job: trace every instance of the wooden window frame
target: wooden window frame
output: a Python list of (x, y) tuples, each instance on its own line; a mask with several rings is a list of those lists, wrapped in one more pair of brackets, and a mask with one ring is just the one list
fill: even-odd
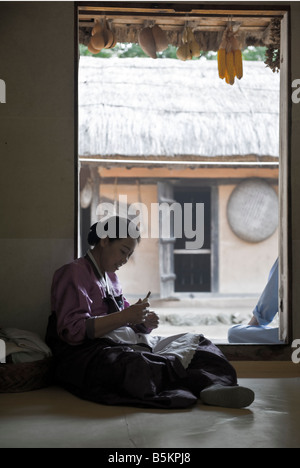
[[(186, 2), (161, 2), (154, 4), (150, 2), (126, 2), (126, 7), (135, 9), (142, 8), (165, 8), (173, 7), (178, 11), (189, 11), (192, 7), (208, 12), (211, 16), (226, 15), (234, 15), (238, 12), (245, 15), (249, 12), (249, 16), (261, 14), (265, 12), (282, 12), (281, 31), (281, 52), (280, 57), (281, 61), (280, 94), (280, 165), (279, 184), (280, 202), (279, 249), (280, 253), (279, 266), (279, 313), (281, 338), (285, 344), (273, 345), (223, 344), (218, 346), (231, 361), (291, 361), (292, 323), (292, 279), (291, 274), (292, 270), (291, 233), (291, 176), (290, 172), (291, 160), (290, 141), (291, 115), (290, 86), (290, 7), (286, 5), (261, 5), (244, 3), (231, 5), (221, 5)], [(124, 2), (90, 2), (93, 8), (101, 7), (107, 9), (124, 7)], [(78, 24), (78, 9), (82, 6), (88, 6), (88, 2), (74, 2), (75, 24)], [(78, 197), (78, 163), (77, 158), (75, 163), (76, 169), (75, 182), (76, 188), (76, 197)], [(75, 96), (77, 113), (75, 119), (78, 123), (78, 102)], [(75, 61), (78, 71), (78, 57), (75, 53)], [(77, 232), (75, 236), (78, 240), (78, 221), (77, 224)], [(78, 43), (78, 36), (74, 39)]]

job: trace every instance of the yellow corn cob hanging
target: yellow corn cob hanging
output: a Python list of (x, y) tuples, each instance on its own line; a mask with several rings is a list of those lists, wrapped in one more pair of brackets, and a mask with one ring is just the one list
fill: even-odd
[(227, 70), (225, 72), (225, 81), (227, 84), (231, 84), (230, 83)]
[(243, 66), (242, 59), (241, 44), (237, 36), (239, 27), (237, 25), (233, 26), (230, 22), (227, 26), (223, 34), (221, 42), (219, 47), (218, 54), (218, 72), (221, 79), (225, 78), (226, 83), (233, 85), (235, 81), (235, 76), (240, 80), (243, 76)]
[(235, 78), (234, 59), (233, 52), (227, 52), (226, 55), (226, 69), (228, 76), (228, 80), (229, 84), (233, 85), (234, 83)]
[(243, 77), (243, 67), (242, 58), (242, 54), (240, 49), (236, 49), (238, 50), (234, 50), (234, 64), (235, 74), (239, 80), (240, 79)]
[(226, 52), (225, 48), (220, 48), (218, 51), (218, 68), (219, 76), (222, 80), (223, 79), (225, 78), (226, 66)]

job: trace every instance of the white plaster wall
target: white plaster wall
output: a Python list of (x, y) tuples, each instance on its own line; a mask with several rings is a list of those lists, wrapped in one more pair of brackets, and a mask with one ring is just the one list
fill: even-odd
[(144, 205), (143, 222), (145, 229), (141, 240), (129, 262), (118, 271), (118, 276), (122, 284), (125, 296), (136, 298), (143, 297), (150, 289), (152, 293), (152, 297), (158, 297), (160, 292), (159, 259), (159, 241), (157, 237), (151, 238), (151, 203), (157, 203), (157, 186), (145, 184), (138, 186), (134, 184), (130, 185), (120, 184), (121, 185), (105, 184), (100, 184), (100, 203), (104, 196), (114, 200), (121, 200), (126, 195), (128, 205), (131, 205), (132, 213), (136, 213), (137, 218), (139, 214), (136, 207), (131, 204), (140, 203)]
[(262, 242), (253, 244), (240, 239), (235, 235), (231, 229), (227, 219), (227, 204), (230, 196), (235, 187), (234, 185), (219, 186), (219, 285), (220, 293), (231, 294), (238, 294), (243, 293), (252, 294), (257, 294), (261, 293), (267, 281), (269, 272), (278, 255), (278, 230), (268, 239)]
[(0, 152), (1, 160), (0, 183), (1, 190), (0, 205), (1, 218), (0, 233), (1, 266), (0, 271), (0, 326), (29, 329), (44, 336), (48, 317), (50, 313), (50, 288), (54, 269), (74, 259), (75, 169), (74, 83), (74, 11), (72, 2), (38, 2), (0, 2), (0, 78), (6, 82), (6, 103), (0, 105)]

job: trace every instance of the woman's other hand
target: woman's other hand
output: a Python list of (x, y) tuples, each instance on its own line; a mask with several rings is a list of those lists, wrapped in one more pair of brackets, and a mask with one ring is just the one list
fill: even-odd
[(159, 316), (153, 311), (149, 311), (146, 316), (144, 323), (144, 325), (148, 328), (153, 329), (158, 328), (159, 324)]

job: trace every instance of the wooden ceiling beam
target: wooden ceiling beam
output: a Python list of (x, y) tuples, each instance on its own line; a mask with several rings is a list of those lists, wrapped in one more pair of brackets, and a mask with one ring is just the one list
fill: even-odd
[(193, 9), (187, 13), (187, 11), (180, 11), (170, 8), (169, 9), (163, 8), (123, 7), (125, 6), (112, 7), (110, 2), (107, 6), (80, 6), (78, 9), (79, 26), (84, 27), (93, 27), (94, 21), (102, 19), (104, 17), (115, 27), (126, 25), (127, 26), (141, 26), (147, 21), (152, 21), (167, 29), (172, 29), (172, 27), (179, 29), (187, 24), (197, 28), (209, 31), (216, 31), (224, 29), (227, 25), (230, 19), (235, 23), (240, 23), (243, 30), (256, 31), (262, 31), (268, 26), (274, 17), (283, 17), (284, 10), (261, 10), (257, 9), (253, 10), (234, 9)]
[[(126, 15), (141, 14), (145, 15), (152, 14), (158, 15), (161, 14), (177, 15), (202, 16), (206, 16), (210, 15), (215, 16), (231, 15), (236, 16), (256, 16), (260, 17), (265, 16), (276, 17), (285, 15), (286, 9), (277, 7), (272, 8), (260, 7), (256, 5), (255, 8), (249, 8), (249, 6), (241, 7), (237, 8), (232, 6), (226, 5), (226, 7), (221, 8), (218, 6), (211, 8), (204, 7), (195, 9), (191, 8), (184, 9), (182, 4), (177, 6), (173, 3), (174, 8), (160, 8), (158, 7), (146, 8), (142, 6), (138, 7), (124, 7), (120, 1), (120, 6), (113, 6), (114, 2), (110, 2), (105, 6), (102, 4), (94, 6), (90, 5), (79, 5), (78, 10), (79, 14), (94, 14), (98, 12), (109, 14), (128, 14)], [(126, 4), (129, 5), (130, 1)]]

